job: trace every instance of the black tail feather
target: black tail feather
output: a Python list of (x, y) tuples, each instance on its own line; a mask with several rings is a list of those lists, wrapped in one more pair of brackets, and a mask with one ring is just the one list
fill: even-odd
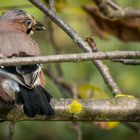
[(34, 117), (38, 114), (39, 115), (53, 115), (53, 113), (54, 113), (52, 108), (49, 102), (52, 97), (44, 88), (40, 86), (36, 86), (35, 88), (31, 89), (27, 89), (27, 88), (20, 85), (20, 92), (16, 93), (16, 104), (23, 104), (25, 114), (30, 117)]

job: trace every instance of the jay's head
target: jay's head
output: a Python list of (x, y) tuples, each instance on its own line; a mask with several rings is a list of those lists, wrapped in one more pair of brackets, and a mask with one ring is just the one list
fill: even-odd
[(15, 10), (10, 10), (4, 13), (0, 18), (0, 22), (7, 23), (8, 25), (12, 25), (12, 28), (16, 28), (14, 29), (19, 30), (25, 32), (30, 35), (30, 34), (34, 33), (32, 32), (36, 30), (38, 31), (43, 30), (45, 29), (43, 25), (34, 19), (34, 17), (26, 12), (26, 11), (21, 10), (17, 10), (13, 9)]

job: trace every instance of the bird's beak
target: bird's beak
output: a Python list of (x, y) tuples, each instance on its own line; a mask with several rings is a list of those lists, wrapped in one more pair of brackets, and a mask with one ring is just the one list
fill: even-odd
[(45, 28), (42, 23), (41, 23), (37, 21), (35, 21), (35, 23), (33, 27), (33, 31), (34, 30), (38, 31), (45, 30)]

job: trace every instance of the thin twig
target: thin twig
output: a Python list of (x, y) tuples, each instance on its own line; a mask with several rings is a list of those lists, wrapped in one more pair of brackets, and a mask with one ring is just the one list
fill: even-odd
[(7, 6), (0, 6), (0, 10), (4, 10), (9, 9), (20, 8), (18, 9), (23, 8), (28, 8), (33, 7), (33, 6), (29, 4), (25, 4), (21, 5), (22, 4), (18, 5), (15, 5), (11, 6), (13, 5)]
[(53, 0), (45, 0), (48, 1), (49, 7), (51, 11), (55, 13), (56, 12), (55, 5), (55, 1)]
[[(50, 40), (54, 49), (55, 54), (60, 54), (60, 51), (58, 46), (55, 40), (54, 35), (54, 31), (52, 22), (49, 20), (48, 21), (49, 36)], [(44, 2), (48, 3), (50, 10), (55, 13), (56, 12), (55, 5), (55, 1), (53, 0), (47, 0)], [(56, 66), (56, 71), (59, 77), (64, 77), (63, 71), (60, 64), (58, 63), (54, 66)]]
[(40, 63), (54, 63), (71, 62), (79, 62), (91, 60), (96, 60), (95, 63), (98, 60), (99, 63), (99, 60), (103, 60), (110, 59), (110, 60), (115, 59), (129, 59), (131, 58), (136, 59), (140, 58), (140, 51), (110, 51), (108, 52), (98, 52), (88, 53), (70, 54), (52, 55), (44, 56), (28, 57), (24, 57), (8, 58), (0, 59), (0, 65), (4, 66), (17, 65), (24, 65)]
[(10, 121), (8, 127), (8, 140), (13, 140), (15, 129), (15, 122), (14, 121)]
[(114, 59), (111, 61), (116, 62), (117, 62), (127, 65), (131, 65), (135, 66), (140, 65), (140, 60), (126, 59)]
[(124, 124), (129, 128), (135, 132), (138, 133), (140, 133), (140, 126), (136, 125), (132, 124), (134, 123), (127, 122), (122, 123)]
[[(111, 75), (108, 67), (103, 63), (101, 62), (103, 61), (97, 60), (95, 61), (93, 61), (96, 66), (97, 67), (101, 74), (104, 79), (104, 80), (111, 90), (113, 95), (115, 96), (117, 94), (121, 93), (121, 91)], [(94, 41), (91, 37), (87, 37), (86, 40), (91, 48), (92, 48), (93, 52), (97, 52), (100, 50), (98, 50), (96, 45)]]
[[(78, 122), (72, 122), (73, 126), (73, 128), (74, 128), (76, 132), (77, 140), (82, 140), (82, 135), (81, 126), (81, 122), (77, 121)], [(76, 99), (78, 98), (79, 92), (78, 94), (77, 84), (73, 83), (73, 86), (71, 87), (73, 95), (73, 98)]]
[(77, 140), (82, 140), (82, 135), (81, 126), (81, 122), (73, 122), (73, 126), (76, 132)]
[(107, 4), (113, 8), (115, 10), (122, 10), (122, 7), (118, 4), (112, 0), (107, 0)]
[[(99, 8), (102, 13), (106, 16), (110, 18), (135, 18), (140, 17), (140, 10), (138, 9), (128, 8), (124, 8), (120, 7), (117, 3), (113, 2), (113, 0), (93, 0), (95, 3)], [(114, 8), (115, 6), (115, 10)]]
[(57, 85), (58, 88), (64, 97), (64, 98), (68, 98), (71, 93), (72, 95), (72, 91), (70, 87), (72, 86), (67, 84), (69, 83), (62, 83), (60, 79), (55, 77), (54, 74), (53, 74), (51, 69), (49, 68), (45, 69), (43, 69), (43, 71), (46, 75), (47, 74), (48, 77), (52, 80), (55, 85)]

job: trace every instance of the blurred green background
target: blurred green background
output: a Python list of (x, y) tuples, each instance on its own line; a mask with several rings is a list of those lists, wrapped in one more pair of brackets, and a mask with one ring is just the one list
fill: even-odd
[[(37, 122), (34, 121), (30, 122), (17, 122), (16, 124), (14, 140), (42, 140), (46, 139), (51, 140), (73, 140), (77, 139), (76, 137), (76, 133), (71, 122), (52, 122), (54, 121), (46, 122)], [(112, 97), (112, 96), (108, 88), (105, 84), (100, 74), (96, 68), (92, 63), (88, 62), (81, 62), (79, 63), (65, 63), (61, 64), (64, 75), (65, 80), (71, 83), (74, 82), (78, 85), (79, 88), (85, 85), (95, 85), (98, 87), (109, 96)], [(62, 18), (62, 19), (68, 23), (84, 38), (92, 34), (87, 21), (87, 14), (80, 8), (84, 5), (92, 4), (92, 0), (56, 0), (56, 8), (58, 13)], [(113, 63), (109, 61), (103, 61), (110, 69), (112, 75), (124, 93), (132, 94), (139, 97), (139, 85), (140, 81), (139, 74), (140, 69), (139, 66), (127, 66), (117, 63)], [(82, 132), (83, 140), (93, 139), (94, 140), (102, 140), (100, 139), (109, 140), (137, 140), (140, 136), (129, 129), (125, 126), (121, 124), (113, 129), (109, 130), (102, 130), (96, 127), (94, 123), (88, 122), (82, 122), (81, 127)], [(24, 5), (20, 8), (25, 10), (32, 14), (36, 19), (43, 23), (47, 27), (48, 18), (41, 12), (27, 1), (12, 0), (0, 0), (0, 14), (9, 9), (5, 8), (9, 6), (19, 7), (16, 5)], [(109, 40), (104, 40), (94, 36), (94, 39), (99, 50), (107, 51), (114, 50), (139, 50), (139, 42), (124, 43), (113, 37)], [(59, 48), (61, 54), (73, 53), (77, 53), (82, 52), (63, 31), (57, 26), (53, 23), (54, 34), (54, 38), (56, 43)], [(54, 50), (52, 45), (49, 39), (48, 30), (36, 33), (33, 37), (39, 45), (43, 55), (47, 55), (54, 54)], [(46, 76), (46, 89), (56, 98), (64, 97), (63, 96), (56, 85)], [(124, 6), (140, 7), (140, 0), (115, 0)], [(7, 139), (8, 126), (8, 122), (0, 123), (0, 140), (4, 140)], [(51, 68), (56, 64), (50, 64)], [(23, 6), (27, 5), (26, 7)]]

